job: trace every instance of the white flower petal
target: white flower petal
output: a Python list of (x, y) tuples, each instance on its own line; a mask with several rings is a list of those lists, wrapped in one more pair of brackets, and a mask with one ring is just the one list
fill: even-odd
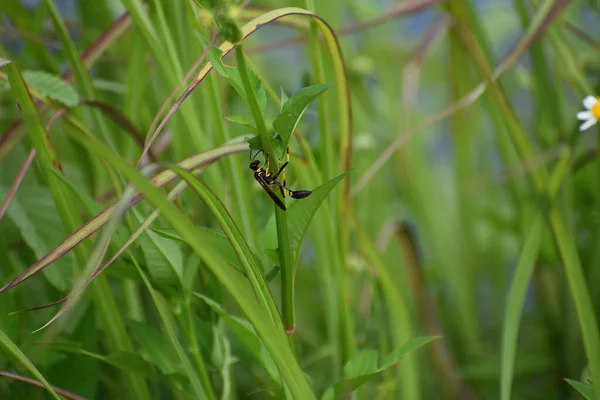
[(592, 108), (592, 106), (598, 102), (598, 99), (596, 97), (589, 95), (591, 96), (586, 96), (584, 100), (583, 99), (583, 104), (585, 107), (588, 110)]
[(595, 118), (593, 118), (589, 119), (581, 124), (579, 129), (580, 131), (584, 131), (588, 129), (592, 126), (596, 124), (599, 121)]
[(592, 112), (590, 111), (585, 111), (583, 112), (578, 112), (577, 115), (577, 119), (585, 121), (589, 119), (595, 118)]

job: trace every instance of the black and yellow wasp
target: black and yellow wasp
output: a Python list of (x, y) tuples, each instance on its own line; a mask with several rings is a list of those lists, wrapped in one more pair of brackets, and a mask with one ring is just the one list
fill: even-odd
[[(252, 157), (252, 150), (250, 150), (250, 158), (251, 160), (249, 168), (254, 171), (254, 177), (275, 203), (280, 208), (285, 211), (286, 207), (282, 200), (272, 189), (272, 185), (277, 186), (285, 199), (287, 191), (291, 198), (300, 199), (308, 197), (313, 192), (310, 190), (299, 190), (293, 191), (286, 186), (286, 179), (282, 183), (277, 180), (280, 175), (289, 163), (289, 150), (288, 148), (286, 162), (281, 166), (277, 174), (273, 175), (269, 172), (268, 155), (264, 151), (260, 150)], [(260, 161), (255, 159), (260, 152), (264, 153), (266, 161), (264, 169), (260, 164)]]

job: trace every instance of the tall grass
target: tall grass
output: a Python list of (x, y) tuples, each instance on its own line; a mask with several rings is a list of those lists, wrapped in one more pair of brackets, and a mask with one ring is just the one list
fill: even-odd
[[(0, 5), (0, 200), (0, 398), (233, 399), (237, 398), (534, 399), (595, 398), (600, 391), (600, 339), (596, 317), (600, 295), (600, 243), (597, 127), (581, 133), (575, 116), (585, 95), (595, 95), (598, 44), (594, 20), (600, 11), (594, 1), (538, 0), (495, 2), (416, 0), (384, 8), (381, 2), (306, 1), (281, 4), (276, 2), (164, 1), (78, 2), (74, 11), (57, 1), (45, 0), (34, 8), (11, 0)], [(287, 209), (277, 206), (248, 169), (250, 147), (263, 167), (276, 172), (286, 160), (288, 144), (291, 160), (278, 180), (294, 190), (313, 190), (307, 198), (281, 198), (278, 186), (270, 186)]]

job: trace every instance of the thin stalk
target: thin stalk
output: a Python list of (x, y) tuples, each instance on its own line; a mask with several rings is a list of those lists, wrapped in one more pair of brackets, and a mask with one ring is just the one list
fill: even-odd
[(184, 317), (185, 321), (183, 325), (186, 326), (187, 334), (191, 346), (190, 350), (201, 380), (206, 390), (208, 398), (213, 400), (216, 399), (211, 381), (197, 340), (197, 336), (193, 316), (193, 312), (191, 306), (191, 302), (189, 298), (184, 299), (184, 311), (185, 315)]
[[(342, 262), (343, 258), (345, 239), (337, 240), (345, 235), (343, 227), (342, 208), (343, 201), (341, 196), (329, 196), (329, 213), (324, 213), (329, 219), (327, 226), (327, 235), (331, 246), (330, 251), (331, 265), (333, 269), (334, 279), (338, 281), (339, 289), (339, 298), (338, 302), (340, 317), (339, 342), (340, 346), (336, 346), (339, 358), (343, 365), (355, 352), (355, 339), (352, 314), (348, 311), (350, 302), (350, 295), (348, 291), (348, 279), (346, 269)], [(323, 153), (323, 174), (327, 180), (332, 179), (335, 174), (334, 136), (330, 134), (332, 130), (328, 118), (330, 111), (326, 92), (317, 99), (320, 146)], [(325, 83), (325, 74), (323, 64), (323, 57), (320, 45), (318, 26), (316, 20), (311, 20), (309, 29), (310, 41), (309, 45), (313, 64), (313, 69), (316, 83)], [(306, 6), (309, 11), (316, 12), (316, 5), (314, 0), (306, 0)]]
[[(250, 244), (254, 245), (253, 241), (255, 236), (252, 228), (254, 225), (251, 220), (251, 214), (247, 209), (248, 202), (244, 200), (244, 193), (239, 170), (237, 169), (233, 158), (227, 158), (224, 168), (226, 173), (231, 177), (232, 181), (231, 189), (240, 220), (241, 222), (242, 230)], [(217, 76), (208, 76), (207, 81), (209, 88), (208, 96), (210, 101), (209, 102), (213, 116), (212, 120), (216, 135), (220, 143), (225, 143), (230, 138), (222, 117), (224, 113), (221, 105), (222, 100)]]
[[(327, 93), (324, 93), (316, 100), (318, 109), (318, 118), (320, 145), (324, 155), (324, 174), (326, 180), (333, 179), (334, 173), (333, 135), (327, 133), (331, 132), (327, 117), (329, 114), (327, 103)], [(313, 71), (316, 83), (321, 83), (325, 82), (323, 64), (323, 59), (320, 48), (320, 44), (318, 28), (315, 21), (310, 20), (310, 50), (313, 63)], [(308, 9), (314, 12), (315, 8), (314, 0), (307, 0), (306, 5)]]
[[(577, 313), (590, 370), (594, 389), (600, 393), (600, 333), (583, 271), (582, 264), (573, 237), (566, 225), (561, 210), (554, 208), (550, 214), (550, 221), (556, 245), (562, 261), (570, 293)], [(495, 103), (504, 118), (512, 142), (520, 157), (525, 160), (530, 158), (534, 153), (533, 144), (526, 133), (519, 119), (498, 82), (490, 80), (490, 92)], [(486, 40), (476, 42), (467, 34), (463, 39), (469, 48), (478, 66), (487, 78), (491, 77), (490, 59), (484, 47), (479, 45)], [(549, 177), (548, 170), (540, 168), (529, 170), (529, 176), (538, 193), (545, 190)], [(465, 8), (469, 15), (460, 15), (464, 27), (473, 26), (481, 30), (477, 19), (471, 17), (473, 13), (471, 8)], [(553, 5), (552, 0), (547, 0), (542, 7), (549, 7)], [(466, 3), (455, 3), (464, 7)]]
[[(295, 325), (294, 302), (294, 273), (288, 235), (287, 214), (274, 204), (282, 280), (281, 292), (282, 302), (282, 310), (284, 326), (288, 335), (291, 347), (295, 350)], [(273, 152), (271, 144), (262, 113), (259, 107), (250, 83), (242, 45), (238, 44), (235, 47), (236, 59), (249, 106), (254, 118), (258, 132), (262, 142), (263, 148), (268, 157), (269, 165), (273, 166), (273, 170), (278, 170), (279, 166), (278, 161)]]

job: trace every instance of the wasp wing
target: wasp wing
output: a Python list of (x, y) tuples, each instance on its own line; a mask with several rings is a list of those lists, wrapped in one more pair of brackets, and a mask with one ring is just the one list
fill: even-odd
[(278, 206), (283, 210), (286, 211), (286, 207), (282, 200), (273, 192), (269, 185), (264, 179), (264, 178), (257, 173), (255, 173), (254, 176), (255, 178), (275, 203)]

